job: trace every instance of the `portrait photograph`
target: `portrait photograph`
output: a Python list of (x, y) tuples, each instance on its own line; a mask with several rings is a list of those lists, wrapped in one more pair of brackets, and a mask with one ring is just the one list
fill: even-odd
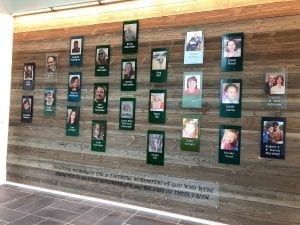
[(240, 165), (240, 157), (241, 137), (241, 126), (224, 125), (220, 125), (219, 128), (219, 134), (218, 161), (219, 163)]
[(106, 141), (107, 125), (107, 121), (103, 120), (92, 120), (92, 124), (91, 141), (91, 150), (94, 151), (101, 152), (105, 152), (106, 148)]
[(35, 63), (24, 63), (23, 80), (23, 89), (26, 90), (33, 90), (34, 88), (35, 71)]
[(136, 59), (134, 59), (130, 60), (122, 61), (122, 79), (135, 79), (136, 75)]
[(203, 64), (204, 46), (204, 40), (203, 33), (200, 29), (200, 31), (191, 31), (187, 32), (185, 37), (184, 52), (184, 64)]
[(71, 38), (70, 41), (70, 54), (73, 55), (80, 55), (82, 50), (82, 38)]
[(182, 121), (182, 137), (187, 138), (197, 139), (198, 138), (199, 126), (199, 120), (196, 118), (183, 118)]
[(150, 96), (151, 101), (150, 106), (150, 111), (164, 111), (165, 105), (165, 93), (151, 93), (151, 98)]
[(286, 94), (285, 75), (285, 73), (277, 72), (268, 72), (266, 73), (265, 82), (265, 94), (268, 95), (282, 95)]
[(96, 50), (96, 54), (95, 61), (97, 66), (108, 66), (109, 64), (109, 48), (104, 47), (102, 48), (97, 48)]
[(183, 94), (186, 95), (200, 95), (201, 93), (201, 88), (200, 90), (201, 84), (201, 78), (200, 74), (195, 74), (193, 75), (186, 75), (184, 78), (184, 90)]
[(21, 109), (21, 122), (30, 123), (32, 122), (33, 114), (33, 96), (22, 96)]
[(229, 38), (224, 38), (223, 41), (224, 42), (223, 45), (224, 47), (223, 52), (223, 56), (226, 57), (241, 57), (241, 47), (242, 39), (239, 37), (231, 37)]
[(240, 96), (240, 83), (222, 83), (222, 104), (239, 104)]
[(167, 58), (168, 52), (166, 51), (153, 51), (152, 54), (152, 70), (166, 70), (167, 68)]
[(243, 53), (244, 37), (244, 33), (240, 32), (242, 33), (226, 33), (222, 35), (222, 42), (221, 63), (221, 71), (225, 72), (232, 71), (242, 71), (243, 69)]
[(239, 149), (239, 141), (238, 143), (239, 137), (239, 131), (235, 129), (221, 129), (221, 134), (222, 138), (220, 144), (220, 148), (221, 150), (234, 151), (238, 151)]
[(163, 131), (152, 130), (148, 130), (147, 137), (147, 164), (157, 165), (162, 166), (164, 165), (164, 154), (165, 136), (165, 132)]
[(66, 136), (79, 136), (79, 129), (80, 111), (80, 107), (78, 106), (67, 106), (66, 113)]
[(105, 132), (105, 128), (103, 124), (99, 123), (93, 123), (92, 128), (92, 139), (96, 140), (97, 141), (103, 141), (104, 139)]
[(285, 148), (286, 126), (286, 118), (282, 117), (262, 117), (261, 122), (261, 145), (260, 156), (264, 158), (285, 159)]
[(50, 77), (56, 76), (58, 68), (58, 54), (54, 53), (52, 54), (47, 54), (46, 57), (46, 70), (49, 78)]
[(133, 102), (131, 101), (121, 101), (121, 118), (127, 118), (132, 119), (133, 117)]
[(94, 85), (94, 89), (93, 108), (93, 113), (98, 114), (105, 114), (107, 113), (108, 97), (108, 87), (109, 89), (108, 83), (95, 83)]
[(135, 21), (127, 21), (123, 23), (123, 26), (122, 51), (123, 54), (130, 53), (137, 53), (138, 49), (138, 31), (139, 25), (138, 27), (138, 22), (137, 20)]
[(82, 82), (81, 77), (81, 72), (71, 72), (69, 73), (68, 82), (68, 101), (77, 102), (79, 102), (81, 98), (81, 84)]

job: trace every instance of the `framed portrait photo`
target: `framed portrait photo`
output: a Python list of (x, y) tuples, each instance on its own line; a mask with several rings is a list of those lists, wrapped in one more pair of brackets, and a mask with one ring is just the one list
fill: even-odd
[(110, 59), (110, 45), (98, 45), (100, 46), (96, 46), (95, 55), (95, 76), (109, 76), (109, 71), (110, 65), (109, 67)]
[(275, 68), (271, 69), (267, 69), (266, 74), (265, 72), (264, 86), (264, 90), (266, 98), (266, 106), (269, 108), (273, 108), (286, 109), (287, 107), (287, 92), (288, 76), (287, 69), (285, 68)]
[(226, 33), (228, 34), (223, 34), (222, 39), (222, 45), (221, 66), (221, 70), (226, 72), (227, 71), (242, 71), (243, 69), (243, 53), (244, 37), (244, 33)]
[(261, 124), (261, 144), (260, 157), (267, 158), (281, 159), (285, 159), (285, 147), (286, 125), (286, 118), (282, 117), (262, 117)]
[(66, 115), (66, 136), (79, 136), (79, 129), (80, 111), (80, 107), (78, 106), (67, 106)]
[(81, 72), (70, 72), (68, 78), (68, 101), (77, 102), (79, 102), (81, 98), (81, 92), (82, 76)]
[(70, 40), (70, 62), (69, 60), (70, 66), (81, 66), (83, 62), (83, 36), (78, 36), (74, 37), (71, 37)]
[(182, 104), (182, 108), (201, 108), (202, 100), (202, 76), (203, 72), (201, 71), (193, 71), (191, 72), (185, 72), (183, 78), (183, 91)]
[(122, 130), (134, 130), (135, 120), (135, 105), (136, 99), (134, 98), (120, 98), (120, 108), (119, 113), (120, 111), (119, 118), (119, 129)]
[(151, 56), (151, 70), (150, 81), (153, 82), (165, 82), (167, 81), (168, 69), (168, 58), (169, 50), (166, 48), (155, 48), (157, 49), (152, 49)]
[(105, 120), (93, 120), (92, 123), (92, 129), (91, 146), (91, 150), (94, 151), (101, 152), (105, 152), (106, 148), (106, 141), (107, 125), (107, 121)]
[(95, 83), (94, 85), (94, 89), (93, 108), (93, 113), (96, 114), (107, 114), (108, 100), (108, 96), (109, 84), (107, 83)]
[(121, 63), (121, 91), (136, 91), (137, 69), (137, 59), (135, 58), (131, 58), (133, 59), (123, 59)]
[(30, 123), (32, 123), (33, 113), (33, 96), (22, 96), (21, 107), (21, 122)]
[(241, 117), (242, 94), (242, 80), (240, 79), (222, 79), (220, 82), (220, 116), (225, 117), (234, 117), (238, 118)]
[(240, 155), (241, 135), (241, 126), (221, 125), (219, 128), (219, 163), (231, 164), (235, 164), (239, 165), (240, 163)]
[(130, 53), (137, 53), (138, 49), (138, 39), (139, 25), (137, 20), (133, 21), (127, 21), (123, 23), (123, 35), (122, 52), (123, 54)]
[(185, 46), (184, 53), (184, 64), (203, 64), (204, 44), (204, 38), (202, 30), (198, 30), (200, 31), (190, 31), (186, 33), (185, 39), (185, 43), (184, 48)]
[(148, 119), (150, 123), (165, 123), (166, 117), (166, 97), (167, 93), (166, 90), (150, 90), (149, 99), (149, 117)]
[(35, 77), (35, 63), (24, 63), (23, 80), (23, 89), (26, 90), (32, 90), (34, 89)]
[(147, 164), (158, 165), (164, 166), (164, 151), (165, 139), (165, 135), (164, 131), (160, 131), (148, 130), (147, 139)]
[(50, 53), (46, 54), (46, 70), (48, 78), (56, 78), (56, 77), (58, 70), (58, 53)]
[(47, 116), (54, 116), (56, 112), (56, 89), (54, 88), (48, 88), (44, 89), (44, 115)]
[(200, 147), (200, 116), (198, 115), (183, 115), (181, 120), (182, 122), (181, 138), (180, 143), (180, 149), (186, 151), (195, 151), (193, 152), (199, 151)]

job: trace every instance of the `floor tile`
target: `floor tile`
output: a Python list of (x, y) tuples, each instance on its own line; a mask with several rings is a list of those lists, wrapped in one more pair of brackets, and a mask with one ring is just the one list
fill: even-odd
[(102, 203), (97, 207), (106, 208), (104, 209), (109, 209), (117, 211), (125, 212), (134, 214), (135, 212), (136, 214), (137, 210), (129, 208), (128, 208), (117, 206), (112, 205), (108, 204)]
[(80, 214), (75, 213), (59, 209), (48, 207), (45, 208), (40, 210), (34, 213), (34, 215), (35, 215), (51, 219), (56, 220), (63, 222), (68, 222), (79, 216)]
[(179, 219), (177, 218), (167, 216), (161, 215), (157, 215), (156, 219), (168, 222), (171, 222), (176, 224), (179, 223)]
[(10, 201), (14, 199), (23, 197), (24, 196), (28, 195), (28, 193), (23, 192), (12, 189), (2, 189), (4, 188), (0, 189), (0, 203), (4, 203)]
[(103, 218), (102, 220), (95, 224), (96, 225), (121, 225), (133, 215), (125, 212), (113, 211), (113, 212)]
[(26, 214), (15, 210), (10, 209), (3, 207), (0, 206), (0, 220), (7, 222), (11, 222), (21, 218), (25, 216), (26, 216)]
[(68, 211), (80, 214), (82, 214), (88, 211), (92, 208), (92, 206), (86, 205), (64, 200), (60, 201), (59, 201), (51, 205), (52, 208), (62, 209)]
[(27, 215), (29, 216), (24, 217), (10, 223), (8, 224), (11, 225), (32, 225), (44, 220), (44, 218), (31, 215)]
[(92, 209), (91, 210), (75, 219), (76, 220), (71, 221), (72, 224), (77, 225), (87, 225), (94, 224), (98, 221), (99, 221), (112, 212), (112, 211), (108, 209), (105, 209), (97, 207)]
[(46, 219), (47, 220), (42, 220), (44, 221), (40, 222), (37, 224), (35, 225), (65, 225), (65, 223), (52, 220)]
[(25, 196), (20, 198), (15, 199), (4, 204), (1, 205), (4, 206), (4, 207), (14, 209), (18, 209), (18, 208), (36, 201), (43, 199), (44, 197), (39, 195), (33, 194), (29, 194)]
[(133, 217), (129, 220), (127, 222), (128, 224), (133, 225), (174, 225), (175, 223), (168, 222), (159, 220), (152, 218), (145, 217), (139, 216), (135, 216)]
[(54, 203), (60, 200), (56, 198), (54, 198), (46, 197), (42, 199), (32, 203), (26, 205), (22, 207), (18, 208), (18, 210), (27, 213), (33, 213), (46, 207), (49, 206)]

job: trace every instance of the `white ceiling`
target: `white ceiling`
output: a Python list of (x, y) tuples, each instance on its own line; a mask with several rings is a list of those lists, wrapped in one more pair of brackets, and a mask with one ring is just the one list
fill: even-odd
[(81, 3), (89, 1), (90, 0), (0, 0), (0, 13), (5, 13), (10, 14), (18, 12), (26, 11), (44, 8), (72, 4)]

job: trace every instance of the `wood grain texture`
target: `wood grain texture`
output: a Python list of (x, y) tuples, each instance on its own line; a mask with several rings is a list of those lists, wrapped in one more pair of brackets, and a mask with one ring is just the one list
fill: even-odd
[[(300, 137), (300, 83), (299, 79), (300, 69), (300, 7), (299, 0), (212, 10), (140, 19), (139, 52), (132, 55), (121, 55), (121, 34), (123, 13), (117, 20), (118, 14), (110, 11), (109, 16), (116, 21), (93, 23), (94, 17), (76, 26), (76, 19), (72, 18), (73, 27), (67, 23), (65, 27), (55, 26), (54, 21), (43, 21), (45, 29), (36, 29), (32, 26), (23, 26), (17, 23), (14, 39), (10, 113), (7, 175), (8, 180), (33, 185), (66, 191), (149, 207), (222, 222), (230, 224), (268, 224), (273, 225), (300, 224), (300, 153), (299, 149)], [(60, 163), (91, 167), (102, 167), (127, 171), (187, 178), (203, 181), (220, 182), (220, 200), (218, 209), (162, 198), (153, 194), (146, 197), (142, 192), (103, 183), (98, 183), (80, 179), (75, 175), (69, 177), (57, 174), (51, 164)], [(286, 145), (286, 160), (263, 159), (259, 157), (260, 143), (260, 124), (262, 116), (282, 116), (287, 118)], [(263, 88), (266, 68), (286, 67), (288, 71), (288, 110), (266, 109)], [(67, 105), (67, 86), (68, 72), (81, 71), (83, 80), (81, 101), (74, 104), (80, 106), (81, 113), (79, 137), (65, 137), (65, 112)], [(242, 126), (241, 166), (218, 164), (218, 126), (230, 124)], [(241, 118), (219, 118), (219, 80), (223, 78), (243, 78), (243, 101)], [(220, 72), (221, 38), (224, 32), (245, 32), (244, 59), (244, 70), (240, 72)], [(183, 71), (203, 70), (203, 104), (201, 109), (181, 109)], [(201, 114), (201, 127), (200, 152), (180, 152), (181, 114)], [(203, 29), (205, 40), (204, 65), (183, 65), (183, 49), (185, 32), (195, 29)], [(146, 164), (147, 129), (164, 130), (166, 135), (165, 152), (165, 167), (159, 167)], [(168, 47), (170, 52), (168, 82), (160, 84), (150, 83), (150, 70), (151, 48)], [(167, 124), (148, 124), (148, 97), (150, 88), (167, 89)], [(120, 63), (123, 58), (138, 57), (137, 92), (120, 92)], [(134, 131), (118, 130), (119, 100), (123, 96), (132, 96), (136, 98), (136, 125)], [(108, 123), (107, 142), (107, 151), (103, 153), (90, 152), (92, 120), (96, 119), (106, 119)], [(111, 44), (111, 62), (109, 77), (94, 77), (94, 61), (95, 45)], [(92, 113), (93, 86), (94, 82), (109, 82), (109, 106), (107, 115), (96, 115)], [(69, 38), (75, 35), (84, 35), (84, 64), (80, 67), (69, 67)], [(43, 92), (45, 87), (57, 87), (57, 110), (55, 117), (44, 117), (43, 112)], [(33, 124), (20, 123), (21, 102), (21, 95), (34, 95)], [(36, 82), (34, 91), (23, 91), (23, 63), (36, 62)], [(47, 53), (59, 53), (58, 76), (54, 83), (46, 80), (45, 61)]]

